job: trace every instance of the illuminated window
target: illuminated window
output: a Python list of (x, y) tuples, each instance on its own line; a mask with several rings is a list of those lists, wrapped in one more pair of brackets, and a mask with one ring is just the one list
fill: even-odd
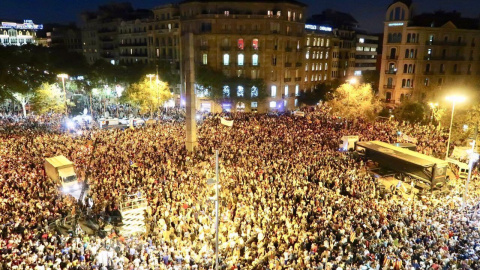
[(225, 13), (224, 14), (225, 16), (229, 16), (229, 11), (227, 10), (223, 12)]
[(320, 55), (319, 59), (323, 59), (323, 52), (320, 52)]
[(328, 63), (325, 63), (325, 70), (328, 70)]
[(320, 42), (320, 46), (322, 46), (323, 48), (324, 44), (324, 39), (322, 38)]
[(230, 97), (230, 87), (226, 85), (223, 87), (223, 96), (226, 97)]
[(238, 39), (237, 43), (238, 49), (243, 50), (244, 50), (244, 40), (242, 39)]
[(253, 39), (252, 43), (252, 47), (254, 50), (258, 50), (258, 42), (259, 44), (258, 39)]
[(224, 54), (223, 57), (223, 63), (225, 66), (229, 65), (229, 54)]
[(277, 11), (277, 18), (281, 16), (281, 11)]
[(310, 38), (307, 38), (306, 42), (306, 46), (310, 46)]
[(238, 62), (237, 60), (239, 66), (243, 66), (244, 64), (244, 54), (238, 54), (238, 60), (237, 58)]
[(325, 52), (325, 59), (328, 59), (329, 55), (329, 52)]
[(268, 10), (267, 13), (268, 17), (274, 16), (273, 15), (273, 11), (272, 10)]
[(237, 97), (244, 97), (244, 87), (242, 86), (238, 86), (237, 89)]
[(300, 96), (299, 84), (298, 86), (298, 83), (295, 87), (295, 96)]
[(252, 64), (253, 66), (257, 66), (258, 64), (258, 54), (253, 54), (252, 57)]
[(291, 19), (291, 11), (288, 11), (287, 14), (287, 20), (290, 21)]
[(295, 99), (294, 106), (297, 107), (298, 107), (298, 99)]
[(287, 85), (285, 85), (284, 91), (284, 95), (287, 96), (288, 96), (289, 90), (289, 86)]
[(326, 47), (329, 47), (330, 40), (328, 39), (326, 39)]
[(207, 54), (203, 54), (202, 59), (202, 63), (203, 65), (207, 65), (208, 59), (208, 55)]
[(254, 86), (251, 88), (251, 97), (258, 97), (258, 88)]
[(272, 85), (271, 88), (271, 97), (276, 97), (276, 95), (277, 87), (274, 85)]
[(364, 38), (360, 38), (359, 41), (359, 43), (364, 43), (365, 39), (364, 41)]
[(256, 102), (251, 102), (251, 108), (257, 108), (258, 107), (258, 103)]
[(274, 101), (272, 101), (269, 103), (270, 107), (271, 108), (276, 108), (276, 102)]
[(308, 50), (306, 53), (306, 57), (305, 55), (306, 59), (309, 59), (310, 53)]

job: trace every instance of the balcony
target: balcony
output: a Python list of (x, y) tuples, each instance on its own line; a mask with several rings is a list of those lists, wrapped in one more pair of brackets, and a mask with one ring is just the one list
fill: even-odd
[(295, 66), (297, 67), (301, 67), (302, 65), (302, 63), (301, 62), (297, 62)]
[(292, 78), (284, 78), (284, 82), (291, 82), (292, 80)]
[(251, 64), (253, 63), (249, 64), (250, 67), (260, 67), (260, 64)]
[(247, 48), (250, 48), (248, 49), (254, 52), (256, 51), (260, 51), (260, 49), (257, 45), (257, 47), (251, 46)]
[(387, 70), (386, 69), (385, 74), (395, 74), (398, 72), (395, 70)]
[(231, 47), (229, 46), (222, 46), (219, 48), (223, 51), (230, 51), (231, 49)]
[(444, 41), (427, 41), (426, 40), (425, 45), (437, 46), (435, 45), (444, 46), (466, 46), (466, 42)]
[(301, 77), (295, 77), (295, 81), (298, 82), (300, 82), (301, 81)]
[(396, 87), (393, 85), (384, 85), (384, 88), (387, 89), (393, 89)]
[(205, 51), (209, 50), (209, 46), (204, 45), (199, 47), (201, 49), (199, 50)]
[(287, 52), (292, 52), (293, 49), (290, 47), (286, 47), (285, 50)]
[(286, 62), (285, 65), (285, 67), (292, 67), (292, 63)]
[(432, 75), (435, 73), (432, 71), (426, 71), (425, 70), (424, 75)]
[(388, 58), (386, 59), (391, 60), (398, 60), (398, 54), (397, 56), (393, 55), (394, 56), (391, 55), (386, 57)]
[(449, 61), (465, 61), (465, 57), (461, 56), (448, 57), (444, 56), (426, 56), (425, 55), (424, 60), (430, 60), (434, 61), (438, 60)]

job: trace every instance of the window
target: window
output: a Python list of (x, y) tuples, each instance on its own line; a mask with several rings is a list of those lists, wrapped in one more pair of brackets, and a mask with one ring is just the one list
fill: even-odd
[(225, 13), (224, 14), (225, 16), (229, 16), (229, 11), (227, 10), (223, 12)]
[(272, 10), (268, 10), (267, 13), (268, 17), (274, 16), (273, 15), (273, 11)]
[(238, 57), (237, 62), (239, 66), (243, 66), (244, 64), (244, 54), (238, 54)]
[(252, 64), (253, 66), (257, 66), (258, 64), (258, 54), (253, 54), (252, 57)]
[(252, 47), (254, 50), (258, 50), (258, 39), (253, 39), (252, 43)]
[(320, 56), (319, 59), (323, 59), (323, 52), (324, 51), (320, 52)]
[(425, 86), (429, 86), (429, 78), (425, 78), (424, 83)]
[(251, 88), (251, 97), (258, 97), (258, 88), (254, 86)]
[(310, 58), (310, 53), (308, 50), (306, 53), (306, 57), (305, 55), (306, 59), (308, 59)]
[(310, 46), (310, 38), (307, 38), (306, 42), (306, 46)]
[(277, 61), (276, 55), (273, 55), (272, 58), (272, 65), (275, 66), (276, 66), (276, 61), (277, 63), (276, 59)]
[(242, 86), (238, 86), (237, 89), (237, 97), (244, 97), (244, 87)]
[(295, 99), (294, 104), (295, 107), (298, 107), (298, 99)]
[(237, 43), (238, 49), (243, 50), (244, 50), (244, 40), (242, 39), (238, 39)]
[(258, 107), (258, 103), (256, 102), (251, 102), (251, 108), (257, 108)]
[(203, 54), (202, 57), (202, 63), (203, 65), (207, 65), (208, 61), (208, 55), (207, 54)]
[(359, 43), (364, 43), (365, 42), (364, 38), (360, 38), (359, 41)]
[(354, 76), (361, 76), (362, 75), (362, 71), (361, 70), (357, 70), (355, 71), (354, 72)]
[(325, 59), (328, 59), (329, 55), (329, 54), (328, 50), (326, 53), (325, 51)]
[(289, 91), (289, 86), (287, 85), (285, 85), (284, 89), (284, 93), (285, 97), (288, 97)]
[(271, 101), (269, 105), (270, 105), (270, 108), (276, 108), (276, 102), (275, 101)]
[(224, 54), (223, 57), (223, 64), (226, 66), (230, 65), (229, 64), (229, 54)]
[(328, 70), (328, 63), (325, 63), (325, 70)]
[(274, 85), (272, 85), (271, 88), (271, 97), (276, 97), (276, 95), (277, 87)]
[(226, 85), (223, 87), (223, 97), (230, 97), (230, 87)]
[(298, 86), (298, 83), (295, 87), (295, 96), (300, 96), (299, 84)]

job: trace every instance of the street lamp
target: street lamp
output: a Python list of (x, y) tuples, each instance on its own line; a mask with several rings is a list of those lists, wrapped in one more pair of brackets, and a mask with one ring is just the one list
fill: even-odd
[(220, 198), (219, 193), (219, 171), (218, 150), (216, 150), (216, 180), (212, 179), (207, 179), (207, 185), (215, 185), (216, 191), (215, 189), (215, 194), (216, 194), (214, 198), (209, 198), (215, 201), (215, 254), (215, 270), (218, 270), (218, 242), (219, 220), (219, 202)]
[(69, 76), (66, 74), (58, 74), (57, 77), (62, 79), (63, 90), (64, 92), (65, 109), (65, 116), (69, 115), (68, 114), (67, 100), (67, 96), (65, 86), (65, 79), (68, 79)]
[(150, 83), (152, 83), (152, 78), (155, 77), (155, 74), (147, 74), (146, 77), (150, 79)]
[(354, 85), (358, 84), (358, 79), (353, 77), (353, 78), (346, 80), (346, 83), (347, 81), (350, 85)]
[(456, 102), (463, 102), (467, 99), (466, 98), (465, 96), (451, 95), (453, 96), (447, 96), (446, 99), (447, 100), (452, 102), (452, 111), (450, 124), (448, 140), (446, 154), (446, 158), (448, 158), (450, 143), (453, 120), (455, 105)]
[(430, 124), (433, 120), (434, 111), (438, 105), (438, 103), (434, 103), (430, 102), (429, 105), (431, 109), (431, 115)]

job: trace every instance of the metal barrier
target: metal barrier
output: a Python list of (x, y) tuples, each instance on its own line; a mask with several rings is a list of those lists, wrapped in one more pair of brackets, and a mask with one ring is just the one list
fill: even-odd
[(147, 201), (145, 197), (139, 197), (136, 195), (127, 195), (124, 199), (120, 204), (120, 209), (119, 209), (121, 212), (139, 208), (146, 207), (147, 205)]

